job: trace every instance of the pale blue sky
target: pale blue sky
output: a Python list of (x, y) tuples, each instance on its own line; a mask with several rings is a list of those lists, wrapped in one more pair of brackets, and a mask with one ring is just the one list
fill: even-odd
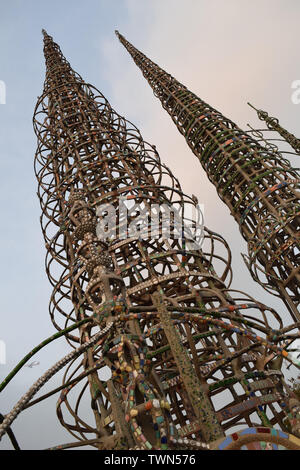
[[(116, 110), (137, 125), (145, 139), (156, 145), (162, 159), (180, 180), (186, 193), (196, 195), (205, 208), (205, 222), (208, 227), (225, 235), (233, 250), (234, 287), (248, 292), (263, 302), (276, 307), (284, 313), (281, 304), (267, 294), (250, 279), (239, 253), (246, 252), (246, 247), (226, 206), (219, 200), (213, 187), (207, 180), (199, 163), (190, 151), (128, 54), (115, 37), (114, 30), (118, 29), (130, 41), (201, 97), (243, 127), (249, 122), (256, 123), (255, 115), (246, 104), (249, 100), (280, 118), (283, 125), (299, 136), (300, 106), (291, 102), (291, 83), (300, 78), (299, 39), (300, 5), (297, 0), (195, 0), (55, 0), (0, 0), (0, 79), (6, 83), (7, 92), (6, 105), (0, 105), (0, 151), (1, 257), (0, 287), (1, 291), (1, 339), (7, 343), (7, 366), (0, 365), (0, 377), (5, 376), (18, 360), (35, 345), (55, 331), (47, 310), (51, 290), (44, 269), (45, 251), (39, 222), (40, 212), (33, 166), (36, 141), (32, 126), (32, 117), (37, 97), (41, 94), (45, 73), (41, 29), (45, 28), (59, 45), (72, 66), (88, 82), (94, 85), (105, 95)], [(55, 399), (21, 415), (13, 426), (22, 448), (42, 448), (73, 440), (60, 426), (54, 413)], [(41, 364), (33, 369), (25, 368), (6, 389), (1, 398), (0, 412), (5, 414), (38, 376), (69, 350), (62, 338), (37, 356)], [(3, 438), (0, 449), (10, 448), (7, 438)], [(60, 381), (56, 379), (50, 383), (50, 388)]]

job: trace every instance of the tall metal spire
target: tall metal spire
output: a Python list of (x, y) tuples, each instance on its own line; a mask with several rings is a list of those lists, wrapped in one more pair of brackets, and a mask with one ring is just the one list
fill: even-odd
[(248, 256), (245, 260), (254, 279), (270, 292), (280, 297), (285, 303), (294, 321), (300, 321), (300, 270), (299, 255), (300, 251), (299, 234), (300, 225), (299, 176), (289, 163), (279, 155), (262, 146), (230, 120), (203, 101), (133, 46), (116, 30), (117, 37), (133, 58), (162, 104), (169, 114), (206, 171), (208, 177), (215, 186), (219, 196), (223, 200), (238, 223), (242, 234), (248, 245)]
[[(273, 429), (275, 425), (285, 429), (287, 419), (294, 434), (298, 433), (290, 413), (295, 414), (299, 405), (284, 380), (280, 365), (283, 358), (300, 367), (287, 350), (293, 337), (293, 326), (285, 328), (278, 313), (240, 292), (231, 290), (230, 250), (222, 237), (206, 229), (194, 240), (195, 221), (187, 221), (187, 206), (195, 207), (195, 201), (182, 193), (179, 182), (161, 162), (156, 149), (145, 143), (136, 127), (115, 112), (101, 93), (75, 73), (50, 36), (44, 31), (44, 49), (46, 61), (46, 77), (43, 95), (39, 98), (34, 115), (34, 127), (38, 140), (35, 165), (42, 211), (41, 223), (47, 251), (46, 270), (53, 289), (50, 305), (50, 314), (55, 327), (64, 333), (70, 345), (78, 347), (43, 375), (0, 424), (0, 438), (23, 408), (31, 405), (33, 396), (50, 377), (68, 363), (57, 405), (57, 414), (60, 422), (77, 440), (59, 448), (90, 444), (99, 449), (221, 449), (251, 444), (255, 433), (258, 446), (260, 441), (283, 445), (288, 448), (300, 448), (300, 440), (293, 435)], [(81, 414), (80, 405), (84, 399), (90, 402), (94, 420)], [(61, 329), (80, 321), (77, 335)], [(238, 427), (242, 432), (225, 438), (225, 432), (232, 432)], [(149, 233), (149, 215), (154, 233)], [(56, 389), (35, 401), (46, 399)], [(217, 273), (216, 262), (224, 262)]]
[(282, 136), (285, 141), (294, 149), (297, 154), (300, 154), (300, 139), (297, 138), (291, 133), (285, 129), (279, 124), (279, 120), (277, 118), (269, 116), (269, 114), (265, 111), (256, 109), (252, 104), (248, 103), (248, 105), (252, 107), (257, 113), (257, 115), (260, 120), (265, 122), (269, 130), (275, 131)]

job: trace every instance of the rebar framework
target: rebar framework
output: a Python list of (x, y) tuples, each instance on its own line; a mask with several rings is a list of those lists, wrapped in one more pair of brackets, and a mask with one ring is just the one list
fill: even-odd
[[(225, 449), (265, 441), (272, 447), (300, 448), (299, 431), (299, 405), (283, 378), (281, 366), (283, 358), (300, 368), (300, 363), (289, 354), (288, 348), (299, 336), (294, 325), (285, 327), (276, 312), (241, 292), (231, 289), (231, 254), (225, 239), (206, 228), (197, 243), (187, 222), (186, 207), (195, 207), (196, 201), (182, 193), (179, 182), (161, 162), (156, 149), (144, 141), (136, 127), (115, 112), (101, 93), (74, 72), (51, 37), (43, 30), (46, 76), (43, 94), (38, 100), (34, 115), (34, 128), (38, 138), (35, 166), (42, 212), (41, 223), (47, 251), (46, 271), (53, 288), (50, 304), (50, 315), (55, 326), (76, 349), (46, 373), (18, 403), (0, 426), (0, 438), (21, 410), (29, 406), (34, 394), (55, 372), (68, 363), (57, 405), (57, 415), (63, 426), (75, 437), (76, 441), (56, 448), (66, 448), (89, 444), (98, 449)], [(138, 228), (136, 232), (128, 230), (136, 220), (136, 212), (145, 210), (156, 215), (156, 235), (151, 238)], [(157, 209), (175, 208), (181, 216), (180, 236), (176, 236), (175, 219), (169, 219), (172, 230), (166, 237), (163, 213), (157, 216)], [(90, 392), (94, 423), (80, 414), (80, 404)], [(105, 239), (100, 229), (113, 219), (105, 217), (110, 210), (116, 217)], [(225, 434), (241, 428), (242, 432), (225, 438)], [(275, 430), (274, 425), (286, 430), (287, 422), (291, 433)], [(71, 333), (70, 325), (78, 326), (78, 335)]]
[(198, 158), (209, 179), (215, 186), (218, 194), (228, 207), (232, 215), (238, 223), (241, 233), (248, 244), (248, 256), (244, 258), (253, 278), (271, 293), (280, 297), (287, 307), (294, 321), (300, 321), (300, 263), (299, 230), (300, 226), (299, 175), (291, 166), (290, 162), (281, 155), (261, 145), (252, 137), (227, 118), (199, 98), (137, 49), (116, 31), (117, 36), (140, 69), (164, 108), (169, 114), (191, 149)]
[(269, 130), (276, 131), (295, 151), (299, 156), (300, 152), (300, 139), (297, 138), (291, 133), (285, 129), (279, 124), (279, 120), (277, 118), (269, 116), (269, 114), (265, 111), (256, 109), (252, 104), (248, 103), (252, 108), (256, 110), (257, 115), (260, 120), (265, 122)]

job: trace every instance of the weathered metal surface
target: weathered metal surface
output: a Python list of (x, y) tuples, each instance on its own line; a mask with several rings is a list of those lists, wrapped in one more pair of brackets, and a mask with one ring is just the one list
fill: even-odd
[[(203, 245), (190, 248), (190, 233), (185, 229), (179, 238), (163, 236), (162, 218), (158, 219), (158, 236), (153, 238), (129, 233), (125, 223), (135, 221), (135, 213), (128, 211), (126, 221), (120, 206), (120, 198), (151, 210), (152, 204), (174, 206), (182, 213), (188, 205), (195, 207), (195, 199), (183, 194), (178, 181), (161, 162), (155, 147), (146, 143), (135, 126), (115, 112), (101, 93), (74, 72), (51, 37), (44, 31), (44, 49), (46, 61), (46, 77), (43, 94), (39, 99), (34, 113), (34, 128), (38, 138), (35, 166), (42, 212), (41, 222), (47, 251), (46, 270), (53, 289), (50, 304), (51, 319), (58, 331), (70, 324), (86, 318), (92, 320), (81, 325), (77, 335), (68, 333), (66, 337), (71, 346), (86, 343), (100, 328), (104, 333), (99, 341), (67, 369), (63, 381), (64, 387), (57, 404), (57, 412), (60, 422), (77, 439), (73, 446), (88, 444), (100, 449), (146, 449), (207, 448), (206, 442), (215, 438), (237, 424), (251, 426), (253, 420), (269, 426), (282, 425), (287, 414), (285, 405), (290, 393), (279, 370), (273, 371), (272, 359), (277, 356), (294, 362), (286, 350), (289, 329), (283, 331), (282, 320), (276, 312), (242, 293), (231, 290), (231, 255), (228, 245), (221, 236), (205, 228)], [(276, 407), (271, 403), (250, 410), (244, 409), (230, 421), (217, 423), (216, 414), (221, 402), (225, 408), (252, 397), (251, 383), (268, 378), (271, 387), (262, 387), (262, 393), (277, 393), (279, 398)], [(201, 414), (191, 396), (195, 383), (200, 383), (203, 402), (211, 403), (208, 423), (202, 421), (187, 441), (180, 440), (187, 425)], [(104, 240), (98, 234), (98, 224), (104, 219), (98, 209), (105, 204), (114, 208), (117, 216), (112, 232), (114, 236)], [(168, 340), (175, 336), (184, 346), (187, 359), (198, 378), (187, 385), (176, 347)], [(151, 297), (159, 290), (168, 318), (168, 332), (164, 330), (164, 321)], [(80, 404), (84, 399), (91, 400), (94, 423), (81, 415)], [(215, 424), (215, 436), (205, 429), (211, 425), (211, 419)]]
[[(164, 108), (169, 114), (195, 155), (197, 156), (209, 179), (215, 186), (218, 194), (230, 210), (231, 214), (239, 224), (241, 233), (248, 244), (248, 255), (245, 259), (253, 278), (271, 293), (280, 297), (287, 307), (294, 321), (300, 321), (300, 265), (299, 261), (300, 243), (299, 237), (300, 229), (300, 207), (299, 174), (283, 156), (262, 145), (255, 139), (198, 97), (138, 50), (116, 31), (117, 36), (140, 69)], [(282, 129), (275, 121), (263, 114), (268, 123), (299, 151), (299, 141)]]

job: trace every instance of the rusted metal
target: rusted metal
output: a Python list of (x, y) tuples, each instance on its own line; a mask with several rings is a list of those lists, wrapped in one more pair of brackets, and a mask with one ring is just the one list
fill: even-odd
[[(248, 255), (244, 258), (253, 278), (268, 291), (282, 299), (287, 307), (293, 320), (299, 323), (300, 317), (300, 269), (299, 256), (300, 250), (299, 233), (300, 227), (299, 174), (281, 154), (259, 144), (257, 140), (198, 97), (147, 57), (116, 31), (117, 36), (142, 72), (144, 76), (179, 130), (184, 136), (187, 143), (199, 160), (209, 179), (215, 186), (219, 196), (224, 202), (239, 225), (241, 233), (248, 244)], [(276, 124), (276, 130), (282, 134), (299, 151), (299, 142)], [(266, 122), (274, 128), (275, 121), (269, 118)]]
[[(97, 237), (97, 206), (110, 203), (118, 211), (120, 196), (150, 209), (153, 203), (177, 206), (182, 212), (188, 204), (195, 206), (195, 200), (183, 194), (178, 181), (161, 162), (155, 148), (145, 143), (137, 129), (113, 110), (103, 95), (74, 72), (51, 37), (44, 33), (46, 65), (47, 69), (44, 92), (37, 105), (34, 120), (39, 146), (36, 157), (36, 167), (42, 211), (42, 227), (47, 246), (47, 273), (54, 286), (50, 309), (51, 317), (56, 327), (60, 328), (55, 315), (59, 314), (66, 324), (92, 315), (95, 323), (83, 326), (78, 337), (68, 336), (69, 343), (87, 341), (96, 329), (113, 322), (113, 329), (95, 350), (86, 352), (82, 364), (85, 369), (98, 367), (88, 378), (95, 419), (94, 425), (85, 422), (78, 414), (79, 400), (74, 409), (69, 403), (69, 393), (73, 385), (64, 389), (58, 403), (58, 415), (62, 424), (77, 438), (84, 439), (95, 433), (99, 440), (97, 448), (176, 448), (176, 436), (190, 434), (184, 427), (200, 417), (194, 412), (191, 386), (187, 388), (183, 370), (178, 365), (182, 359), (174, 356), (174, 349), (168, 339), (172, 333), (183, 342), (186, 352), (212, 410), (205, 423), (197, 423), (185, 446), (219, 439), (236, 422), (251, 424), (251, 415), (258, 413), (263, 423), (280, 424), (285, 415), (284, 407), (277, 411), (273, 401), (280, 403), (287, 398), (280, 371), (272, 371), (272, 356), (284, 339), (265, 343), (255, 332), (269, 339), (270, 330), (267, 318), (272, 315), (279, 329), (283, 326), (278, 314), (244, 295), (230, 291), (231, 273), (229, 248), (222, 237), (205, 229), (203, 248), (188, 249), (188, 238), (167, 239), (160, 236), (153, 239), (127, 236), (104, 242)], [(216, 418), (217, 393), (226, 389), (231, 397), (225, 407), (244, 400), (248, 394), (247, 384), (267, 375), (273, 384), (266, 390), (275, 392), (276, 397), (260, 409), (258, 405), (235, 414), (231, 421)], [(164, 331), (158, 311), (151, 298), (159, 290), (164, 307), (170, 311), (168, 335)], [(62, 412), (63, 405), (67, 406), (75, 424), (68, 423)], [(218, 274), (214, 267), (215, 260), (223, 260), (224, 268)], [(66, 384), (77, 372), (68, 371), (64, 379)], [(215, 244), (225, 248), (225, 255), (216, 253)], [(235, 391), (236, 382), (242, 385), (242, 395)], [(104, 373), (104, 368), (112, 376), (108, 383)], [(125, 222), (118, 213), (118, 228)], [(247, 318), (243, 317), (241, 310), (247, 310)]]
[[(222, 237), (205, 228), (197, 246), (192, 243), (191, 231), (186, 228), (184, 216), (189, 205), (195, 207), (197, 201), (183, 193), (178, 181), (161, 161), (155, 147), (146, 143), (135, 126), (115, 112), (101, 93), (74, 72), (51, 37), (44, 30), (44, 50), (46, 61), (46, 77), (43, 94), (38, 100), (34, 115), (34, 128), (38, 138), (35, 166), (42, 212), (41, 223), (47, 251), (46, 270), (53, 289), (50, 304), (50, 315), (54, 325), (59, 331), (79, 321), (78, 334), (68, 331), (65, 335), (69, 345), (77, 349), (42, 377), (4, 420), (0, 430), (2, 435), (45, 381), (68, 362), (56, 409), (61, 424), (75, 437), (75, 442), (55, 447), (60, 449), (88, 445), (101, 449), (224, 449), (225, 434), (234, 430), (257, 426), (267, 442), (287, 442), (287, 448), (300, 446), (295, 435), (292, 442), (272, 429), (275, 425), (284, 428), (290, 412), (290, 401), (293, 396), (280, 369), (283, 358), (299, 368), (299, 362), (288, 353), (289, 347), (298, 336), (295, 325), (285, 327), (279, 314), (245, 294), (231, 289), (231, 256), (229, 247)], [(165, 205), (178, 208), (182, 218), (180, 237), (165, 236), (162, 216), (157, 219), (158, 235), (149, 238), (143, 232), (133, 235), (126, 230), (121, 237), (119, 231), (128, 221), (120, 208), (120, 197), (140, 208)], [(108, 238), (104, 240), (97, 230), (105, 218), (99, 208), (116, 208), (117, 218)], [(81, 403), (86, 400), (91, 403), (93, 418), (81, 414)], [(241, 434), (241, 445), (254, 439), (251, 432)], [(128, 210), (129, 223), (135, 220), (134, 212)], [(35, 400), (36, 404), (51, 395), (51, 392)], [(298, 402), (293, 398), (293, 420)], [(170, 224), (176, 228), (172, 218)]]
[(248, 103), (248, 105), (252, 107), (257, 113), (257, 115), (260, 120), (265, 122), (269, 130), (277, 132), (294, 150), (298, 156), (300, 153), (300, 139), (296, 138), (296, 136), (291, 133), (281, 126), (278, 119), (274, 117), (269, 116), (269, 114), (265, 111), (256, 109), (252, 104)]

